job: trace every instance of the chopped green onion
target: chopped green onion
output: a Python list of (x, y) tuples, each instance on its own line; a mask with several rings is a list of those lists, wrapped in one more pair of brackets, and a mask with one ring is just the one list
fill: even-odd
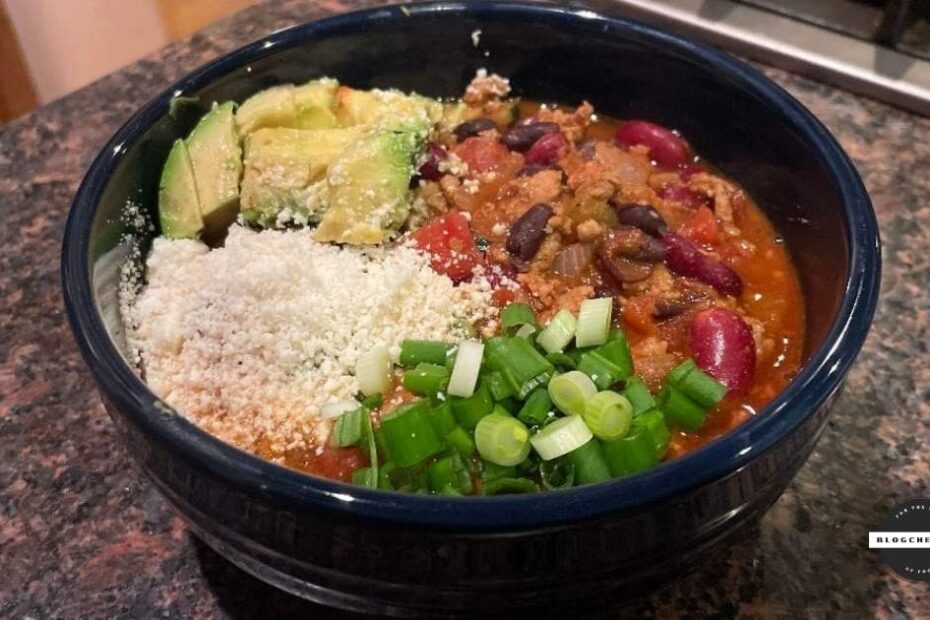
[(568, 414), (579, 414), (583, 413), (587, 401), (597, 393), (597, 387), (587, 375), (579, 371), (575, 370), (553, 377), (548, 384), (548, 392), (553, 403), (562, 411)]
[(396, 467), (393, 462), (386, 462), (379, 468), (378, 481), (378, 488), (386, 490), (393, 490), (394, 488), (392, 477), (396, 469)]
[(585, 485), (609, 480), (611, 476), (608, 466), (604, 459), (599, 442), (593, 439), (567, 454), (565, 458), (573, 467), (575, 485)]
[(371, 488), (378, 488), (379, 479), (377, 470), (370, 467), (363, 467), (352, 472), (352, 483), (355, 485)]
[(465, 398), (469, 397), (474, 393), (481, 365), (485, 345), (475, 341), (464, 341), (459, 344), (451, 376), (449, 380), (448, 391), (449, 395)]
[(627, 380), (623, 393), (625, 397), (629, 400), (633, 407), (634, 416), (637, 416), (647, 411), (655, 406), (656, 402), (645, 383), (640, 379), (635, 377)]
[(425, 396), (434, 397), (445, 389), (449, 381), (449, 371), (443, 366), (425, 362), (421, 362), (413, 368), (406, 371), (403, 377), (403, 386), (409, 391), (419, 395)]
[(549, 419), (552, 409), (552, 403), (546, 388), (540, 387), (533, 391), (529, 396), (520, 410), (517, 415), (518, 419), (529, 425), (537, 426), (541, 426)]
[(566, 460), (560, 459), (549, 461), (543, 461), (540, 465), (539, 469), (542, 486), (548, 490), (555, 490), (569, 488), (573, 485), (574, 479), (574, 467)]
[(573, 415), (557, 419), (530, 438), (532, 446), (544, 461), (552, 460), (568, 453), (578, 448), (592, 439), (593, 435), (591, 431), (580, 416)]
[(575, 338), (576, 347), (580, 348), (604, 344), (607, 340), (610, 328), (613, 300), (612, 296), (585, 300), (580, 305)]
[(632, 432), (642, 432), (651, 440), (654, 446), (657, 459), (660, 460), (665, 457), (670, 443), (671, 436), (662, 412), (657, 409), (653, 409), (634, 418)]
[(464, 399), (454, 399), (449, 401), (453, 411), (460, 425), (468, 430), (473, 430), (477, 425), (481, 418), (491, 413), (494, 406), (494, 402), (488, 385), (489, 381), (482, 379), (481, 383), (472, 396)]
[(609, 441), (619, 439), (627, 434), (633, 421), (633, 413), (632, 404), (623, 396), (613, 391), (601, 391), (589, 400), (582, 415), (585, 422), (595, 436), (600, 439)]
[(513, 478), (517, 477), (517, 472), (515, 467), (511, 466), (503, 466), (490, 462), (482, 461), (481, 477), (482, 481), (486, 484), (492, 481), (503, 478)]
[(557, 350), (556, 352), (548, 354), (544, 357), (554, 365), (561, 368), (575, 369), (577, 365), (577, 361), (565, 353)]
[(537, 484), (528, 478), (499, 478), (485, 484), (482, 491), (486, 495), (515, 494), (530, 493), (538, 492), (539, 488)]
[(513, 328), (518, 328), (526, 326), (536, 327), (536, 320), (533, 311), (529, 305), (522, 303), (510, 303), (500, 311), (500, 325), (502, 333), (509, 335), (515, 331)]
[(408, 339), (401, 343), (399, 362), (403, 367), (411, 367), (421, 363), (428, 363), (444, 366), (455, 345), (438, 341), (412, 340)]
[(543, 331), (539, 335), (535, 342), (548, 353), (552, 353), (563, 350), (571, 341), (576, 332), (577, 321), (574, 315), (568, 309), (561, 309), (554, 317)]
[(599, 390), (605, 390), (616, 383), (623, 378), (624, 369), (610, 361), (596, 350), (584, 352), (580, 357), (577, 366), (577, 370), (590, 377)]
[(620, 330), (613, 330), (609, 336), (608, 341), (594, 350), (597, 354), (618, 368), (617, 375), (617, 380), (625, 379), (633, 374), (634, 367), (632, 355), (630, 351), (626, 336), (624, 332)]
[(727, 388), (697, 367), (693, 360), (689, 358), (670, 371), (666, 377), (666, 383), (676, 388), (693, 401), (705, 408), (709, 408), (720, 402), (726, 396)]
[(391, 383), (391, 361), (386, 347), (382, 345), (377, 345), (358, 358), (355, 369), (360, 391), (366, 396), (378, 393), (386, 393)]
[(517, 329), (514, 335), (517, 337), (527, 339), (531, 338), (538, 330), (538, 327), (531, 325), (523, 325), (518, 329)]
[(495, 401), (501, 401), (516, 394), (516, 391), (500, 372), (495, 371), (489, 374), (488, 385), (491, 395)]
[(335, 448), (347, 447), (356, 445), (362, 439), (364, 431), (364, 421), (368, 416), (368, 410), (360, 406), (353, 410), (343, 413), (335, 422), (333, 426), (330, 438), (330, 445)]
[(327, 403), (321, 407), (320, 414), (322, 418), (327, 419), (337, 418), (343, 414), (357, 409), (361, 406), (358, 401), (350, 399), (351, 400), (344, 400)]
[(429, 418), (438, 437), (442, 438), (448, 435), (457, 425), (457, 421), (452, 409), (450, 402), (446, 401), (431, 409)]
[(383, 418), (379, 429), (389, 459), (401, 467), (410, 467), (419, 463), (441, 450), (442, 446), (429, 418), (431, 411), (427, 401), (420, 401), (399, 407)]
[(384, 399), (382, 393), (376, 393), (366, 397), (361, 401), (362, 405), (366, 407), (371, 410), (379, 408), (383, 403)]
[(657, 403), (669, 423), (688, 431), (698, 430), (705, 423), (706, 415), (705, 408), (688, 397), (677, 388), (670, 385), (665, 385), (657, 396)]
[(633, 432), (620, 440), (609, 442), (602, 442), (601, 446), (603, 455), (612, 476), (616, 477), (638, 472), (653, 466), (658, 462), (654, 445), (647, 433), (638, 428), (634, 428)]
[(474, 441), (470, 433), (460, 427), (456, 427), (446, 435), (446, 440), (454, 450), (464, 458), (469, 458), (474, 455), (476, 449)]
[(522, 407), (522, 402), (518, 400), (513, 396), (509, 396), (498, 401), (496, 404), (508, 413), (514, 416)]
[[(486, 360), (489, 367), (499, 373), (518, 399), (525, 399), (532, 390), (548, 381), (554, 370), (553, 365), (549, 362), (525, 339), (512, 337), (495, 337), (486, 341)], [(492, 377), (492, 394), (494, 389)], [(499, 401), (498, 394), (494, 394)]]
[(443, 492), (449, 487), (460, 494), (469, 494), (473, 491), (471, 476), (465, 463), (457, 452), (438, 460), (429, 466), (427, 472), (429, 483), (429, 488), (433, 491), (439, 493)]
[(505, 413), (497, 411), (481, 419), (475, 430), (475, 444), (479, 453), (483, 459), (496, 464), (506, 466), (515, 465), (523, 461), (530, 452), (530, 436), (527, 427), (517, 419)]

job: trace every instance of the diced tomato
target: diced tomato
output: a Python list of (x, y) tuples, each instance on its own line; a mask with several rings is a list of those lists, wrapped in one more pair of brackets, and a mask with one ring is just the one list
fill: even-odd
[(492, 293), (492, 300), (495, 305), (499, 307), (502, 307), (516, 300), (516, 292), (509, 288), (502, 287), (494, 289)]
[(642, 295), (633, 297), (626, 302), (623, 307), (623, 321), (629, 327), (644, 333), (651, 334), (656, 331), (656, 327), (653, 316), (655, 301), (654, 297), (650, 295)]
[(431, 257), (430, 266), (436, 272), (447, 276), (456, 283), (469, 280), (481, 258), (467, 220), (461, 212), (450, 212), (414, 232), (412, 237), (419, 248), (429, 253)]
[(510, 154), (507, 148), (494, 138), (481, 136), (477, 136), (466, 139), (454, 149), (455, 154), (467, 164), (469, 171), (481, 174), (500, 167)]
[(358, 447), (333, 448), (328, 445), (323, 448), (322, 454), (314, 454), (308, 469), (313, 473), (331, 479), (347, 482), (351, 481), (352, 472), (369, 464), (368, 460)]
[(712, 210), (706, 206), (700, 206), (690, 220), (684, 224), (683, 233), (694, 241), (700, 244), (713, 244), (717, 239), (718, 231), (719, 227), (715, 216)]

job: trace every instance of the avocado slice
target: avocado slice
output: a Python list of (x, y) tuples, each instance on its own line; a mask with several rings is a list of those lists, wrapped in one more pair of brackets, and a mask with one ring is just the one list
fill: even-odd
[(244, 171), (241, 188), (240, 204), (243, 220), (265, 227), (277, 227), (287, 223), (304, 224), (318, 220), (327, 203), (327, 189), (324, 177), (329, 166), (345, 149), (361, 135), (362, 130), (357, 128), (310, 130), (286, 128), (268, 128), (258, 130), (245, 138)]
[(293, 94), (294, 86), (289, 84), (264, 89), (253, 95), (243, 102), (236, 111), (235, 115), (236, 123), (239, 135), (243, 137), (257, 130), (267, 127), (292, 127), (296, 125), (297, 109)]
[(424, 139), (435, 123), (441, 119), (443, 113), (442, 104), (435, 100), (415, 94), (408, 95), (398, 90), (382, 90), (376, 89), (364, 91), (341, 86), (336, 92), (336, 116), (343, 125), (348, 126), (363, 125), (385, 130), (420, 133)]
[(222, 231), (236, 219), (239, 193), (239, 182), (242, 169), (242, 152), (235, 123), (233, 101), (215, 107), (201, 119), (185, 141), (190, 157), (205, 233), (214, 233)]
[(303, 85), (294, 87), (293, 93), (296, 109), (296, 115), (294, 127), (301, 129), (326, 129), (339, 127), (340, 123), (333, 110), (335, 103), (335, 94), (339, 86), (338, 80), (330, 78), (321, 78), (309, 82)]
[(329, 206), (315, 234), (317, 240), (323, 242), (331, 241), (356, 245), (376, 244), (388, 239), (407, 217), (410, 207), (408, 197), (409, 184), (414, 171), (414, 162), (424, 145), (425, 137), (416, 132), (400, 132), (381, 130), (366, 134), (346, 149), (329, 168), (326, 178), (329, 192)]
[(197, 238), (204, 227), (190, 158), (187, 147), (181, 138), (174, 142), (163, 168), (159, 184), (158, 205), (159, 219), (164, 236), (177, 239), (186, 238)]

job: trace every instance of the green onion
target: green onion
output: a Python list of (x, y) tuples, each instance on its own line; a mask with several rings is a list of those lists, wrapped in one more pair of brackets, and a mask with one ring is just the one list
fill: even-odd
[(420, 401), (399, 407), (383, 418), (379, 429), (388, 457), (400, 467), (410, 467), (419, 463), (441, 450), (442, 446), (429, 418), (431, 412), (427, 401)]
[(543, 331), (539, 335), (535, 342), (548, 353), (561, 351), (570, 343), (576, 332), (577, 322), (575, 317), (568, 309), (562, 309), (555, 316)]
[(609, 441), (619, 439), (627, 434), (633, 421), (633, 413), (632, 404), (623, 396), (613, 391), (601, 391), (589, 400), (582, 415), (585, 422), (595, 436), (600, 439)]
[(467, 430), (473, 430), (477, 425), (481, 418), (491, 413), (494, 406), (494, 402), (488, 385), (489, 381), (482, 379), (481, 383), (472, 396), (464, 399), (453, 399), (449, 401), (459, 424)]
[(533, 311), (528, 304), (521, 303), (510, 303), (500, 311), (500, 324), (501, 332), (508, 335), (513, 334), (515, 328), (526, 326), (536, 327), (536, 320)]
[(568, 453), (578, 448), (592, 439), (593, 435), (581, 417), (572, 415), (555, 420), (529, 439), (535, 450), (544, 461), (552, 460)]
[(438, 341), (412, 340), (407, 339), (401, 342), (399, 364), (405, 367), (411, 367), (421, 363), (426, 363), (444, 366), (455, 345)]
[(633, 414), (637, 416), (647, 411), (655, 406), (656, 402), (645, 383), (639, 378), (633, 377), (626, 381), (625, 389), (623, 391), (623, 395), (629, 400), (633, 407)]
[(438, 460), (429, 466), (427, 470), (429, 488), (433, 491), (439, 493), (443, 492), (449, 487), (459, 494), (469, 494), (473, 491), (473, 487), (470, 473), (461, 456), (457, 452)]
[(514, 335), (517, 337), (527, 339), (531, 338), (538, 331), (538, 327), (531, 325), (523, 325), (518, 329), (517, 329)]
[(384, 399), (382, 393), (376, 393), (366, 397), (361, 401), (362, 405), (366, 407), (371, 410), (379, 408), (383, 403)]
[(501, 401), (516, 394), (516, 391), (500, 372), (495, 371), (489, 374), (488, 385), (491, 395), (495, 401)]
[(429, 418), (438, 437), (446, 437), (457, 425), (457, 421), (452, 409), (451, 403), (447, 401), (433, 407), (430, 411)]
[(356, 485), (371, 488), (378, 488), (379, 484), (379, 479), (377, 470), (370, 467), (363, 467), (352, 472), (352, 483)]
[(613, 300), (612, 296), (603, 298), (589, 299), (583, 301), (580, 306), (575, 337), (576, 347), (580, 348), (601, 345), (607, 341), (610, 328)]
[(536, 426), (541, 426), (548, 421), (552, 411), (552, 403), (546, 388), (540, 387), (533, 391), (529, 396), (520, 410), (517, 415), (518, 419), (529, 425)]
[(577, 370), (590, 377), (599, 390), (605, 390), (616, 383), (623, 378), (624, 369), (610, 361), (596, 350), (583, 353), (580, 357), (577, 366)]
[(497, 479), (508, 478), (513, 478), (517, 477), (517, 472), (515, 467), (511, 466), (503, 466), (490, 462), (482, 461), (481, 472), (481, 479), (486, 484)]
[(567, 462), (572, 465), (574, 474), (574, 482), (576, 486), (600, 482), (608, 480), (612, 476), (602, 453), (600, 445), (597, 440), (592, 439), (569, 453), (565, 457)]
[(632, 356), (629, 347), (625, 333), (620, 330), (613, 330), (610, 335), (608, 341), (593, 351), (618, 368), (617, 375), (617, 380), (625, 379), (633, 374), (634, 369)]
[(657, 409), (653, 409), (634, 418), (633, 423), (633, 432), (642, 432), (649, 438), (654, 446), (657, 459), (660, 460), (665, 457), (670, 443), (671, 436), (662, 412)]
[(675, 387), (686, 396), (703, 407), (709, 408), (720, 402), (726, 396), (727, 388), (697, 367), (693, 360), (689, 358), (666, 375), (666, 383)]
[(356, 363), (355, 372), (360, 390), (366, 397), (377, 393), (386, 393), (391, 383), (391, 361), (386, 346), (378, 345), (359, 357)]
[(562, 411), (568, 414), (579, 414), (583, 413), (587, 401), (597, 393), (597, 388), (590, 378), (582, 372), (575, 370), (553, 377), (548, 384), (548, 392), (553, 403)]
[(573, 485), (574, 479), (574, 468), (567, 460), (560, 459), (549, 461), (543, 461), (540, 465), (539, 469), (542, 486), (548, 490), (555, 490), (569, 488)]
[(484, 484), (483, 493), (487, 495), (516, 494), (539, 492), (539, 488), (537, 484), (528, 478), (500, 478)]
[(577, 365), (577, 361), (565, 353), (557, 350), (556, 352), (550, 353), (545, 356), (548, 361), (557, 367), (569, 369), (575, 369)]
[(413, 368), (406, 371), (403, 377), (403, 386), (409, 391), (422, 396), (434, 397), (445, 389), (449, 381), (449, 371), (443, 366), (431, 363), (421, 362)]
[(342, 414), (334, 423), (330, 438), (331, 447), (338, 448), (352, 446), (356, 445), (362, 439), (364, 431), (364, 422), (368, 415), (368, 410), (360, 406), (355, 409)]
[(459, 397), (465, 398), (469, 397), (474, 393), (481, 365), (485, 345), (475, 341), (464, 341), (459, 344), (452, 372), (448, 386), (448, 394)]
[(670, 424), (677, 426), (687, 431), (696, 431), (705, 423), (706, 415), (704, 407), (692, 400), (678, 389), (670, 385), (665, 385), (657, 396), (657, 404)]
[(393, 462), (386, 462), (379, 468), (378, 481), (378, 488), (386, 490), (394, 490), (394, 484), (392, 478), (394, 473), (397, 469)]
[(464, 458), (471, 458), (476, 450), (474, 440), (469, 432), (460, 427), (456, 427), (446, 435), (446, 440), (452, 448)]
[[(495, 337), (486, 341), (486, 360), (489, 367), (500, 374), (506, 383), (512, 390), (515, 397), (519, 399), (525, 399), (532, 390), (548, 381), (554, 370), (553, 366), (526, 339), (511, 337)], [(495, 398), (499, 399), (496, 393)], [(494, 389), (492, 384), (492, 394)]]
[(530, 438), (528, 429), (523, 423), (506, 413), (496, 411), (480, 420), (475, 430), (475, 445), (482, 458), (498, 465), (508, 466), (518, 464), (526, 458), (530, 450)]
[(612, 476), (616, 477), (638, 472), (653, 466), (658, 462), (654, 445), (647, 433), (635, 427), (633, 432), (619, 440), (611, 442), (602, 442), (601, 447), (603, 455)]

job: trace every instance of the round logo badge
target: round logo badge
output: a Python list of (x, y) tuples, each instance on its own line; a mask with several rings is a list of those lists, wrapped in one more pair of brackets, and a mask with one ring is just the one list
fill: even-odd
[(869, 547), (879, 550), (884, 562), (891, 570), (904, 579), (930, 583), (930, 498), (919, 498), (905, 501), (896, 505), (888, 516), (881, 524), (878, 531), (869, 531)]

